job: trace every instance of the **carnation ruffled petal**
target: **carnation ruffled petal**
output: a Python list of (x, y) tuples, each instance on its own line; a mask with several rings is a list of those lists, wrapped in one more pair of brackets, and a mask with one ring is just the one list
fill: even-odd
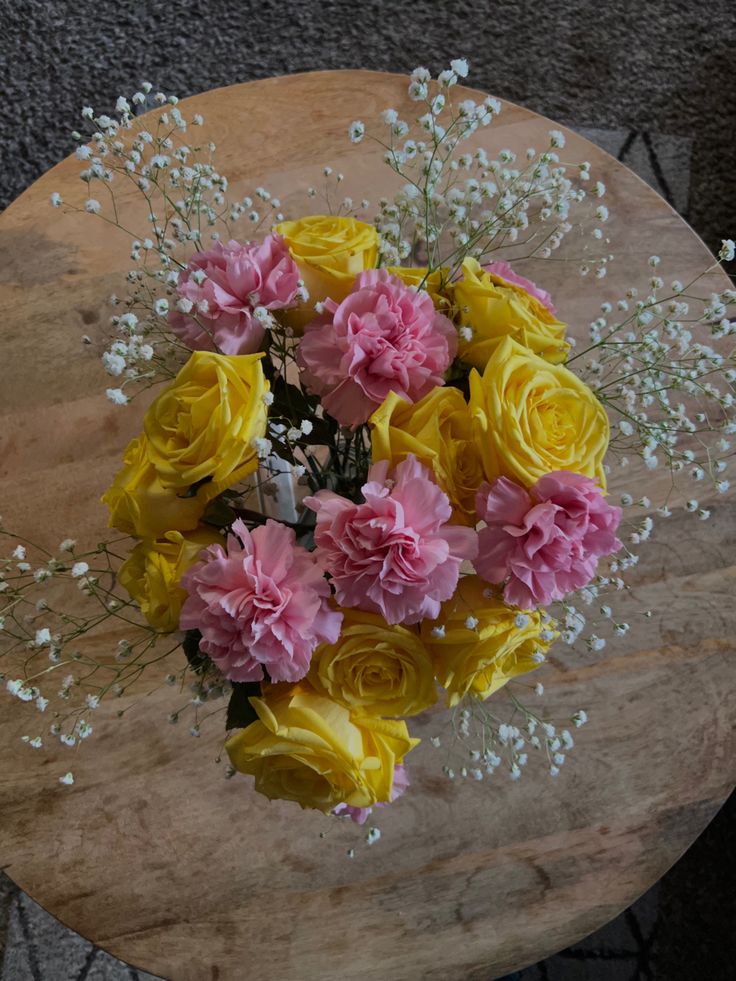
[(278, 234), (270, 234), (261, 242), (239, 243), (233, 240), (224, 245), (217, 241), (209, 250), (196, 253), (180, 274), (177, 294), (190, 305), (190, 311), (172, 310), (169, 316), (170, 327), (193, 350), (216, 350), (229, 355), (253, 353), (260, 348), (264, 335), (264, 325), (255, 315), (256, 306), (270, 311), (288, 308), (297, 301), (299, 272), (283, 239)]
[(182, 585), (189, 593), (181, 611), (180, 623), (181, 629), (198, 629), (202, 635), (199, 647), (213, 659), (227, 679), (234, 681), (258, 681), (264, 677), (264, 669), (273, 681), (297, 681), (306, 675), (314, 648), (322, 642), (335, 642), (343, 616), (329, 606), (330, 589), (315, 558), (295, 541), (294, 530), (272, 520), (251, 532), (239, 519), (233, 525), (226, 550), (219, 546), (210, 547), (200, 561), (182, 577)]
[(409, 624), (437, 616), (441, 603), (451, 596), (456, 586), (462, 560), (475, 557), (478, 537), (473, 529), (447, 524), (452, 512), (447, 497), (432, 480), (428, 471), (411, 454), (395, 468), (389, 479), (387, 461), (373, 465), (362, 489), (364, 502), (356, 504), (329, 491), (320, 491), (304, 503), (318, 514), (315, 537), (317, 555), (333, 578), (338, 602), (342, 605), (380, 613), (389, 624)]
[(343, 425), (356, 426), (364, 423), (391, 391), (412, 402), (419, 400), (435, 387), (444, 384), (443, 375), (457, 352), (457, 336), (452, 323), (436, 310), (428, 294), (405, 285), (401, 279), (383, 270), (369, 269), (357, 276), (353, 291), (338, 305), (308, 325), (299, 347), (298, 358), (305, 384), (320, 397), (326, 410)]
[[(504, 597), (508, 603), (526, 609), (564, 598), (567, 594), (588, 584), (595, 575), (599, 558), (617, 551), (622, 546), (615, 533), (621, 518), (621, 509), (608, 504), (599, 485), (589, 477), (569, 471), (557, 471), (540, 478), (529, 492), (503, 477), (481, 486), (477, 496), (478, 513), (487, 525), (479, 532), (479, 553), (474, 566), (481, 577), (492, 583), (505, 583)], [(529, 507), (522, 512), (524, 498)]]

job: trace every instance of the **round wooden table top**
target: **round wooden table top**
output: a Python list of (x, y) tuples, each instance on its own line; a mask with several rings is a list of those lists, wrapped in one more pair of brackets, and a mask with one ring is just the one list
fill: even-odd
[[(0, 725), (0, 866), (39, 903), (73, 929), (131, 964), (175, 980), (356, 981), (379, 976), (398, 981), (485, 981), (551, 954), (609, 921), (657, 880), (700, 833), (734, 785), (734, 638), (736, 625), (733, 498), (705, 499), (712, 519), (701, 524), (677, 507), (669, 521), (658, 523), (635, 576), (631, 609), (656, 611), (621, 642), (595, 655), (558, 648), (538, 675), (547, 688), (547, 705), (560, 716), (585, 706), (592, 721), (577, 733), (576, 747), (556, 780), (531, 761), (522, 781), (451, 782), (441, 774), (442, 756), (425, 741), (411, 756), (413, 786), (403, 800), (380, 814), (381, 841), (369, 847), (356, 827), (258, 796), (245, 778), (227, 781), (214, 761), (223, 741), (218, 721), (198, 741), (165, 721), (178, 693), (163, 686), (118, 722), (103, 704), (95, 716), (95, 736), (76, 752), (50, 745), (34, 753), (18, 739), (29, 726), (27, 708), (3, 697)], [(5, 522), (54, 547), (66, 535), (94, 543), (103, 537), (106, 517), (98, 498), (117, 468), (125, 442), (140, 426), (140, 410), (110, 406), (94, 328), (109, 317), (108, 296), (125, 290), (122, 276), (130, 264), (125, 236), (89, 216), (50, 211), (50, 192), (83, 202), (78, 160), (69, 157), (27, 190), (0, 218), (2, 334), (0, 497)], [(209, 92), (183, 102), (184, 115), (203, 114), (206, 133), (218, 143), (217, 164), (237, 193), (265, 184), (288, 211), (295, 190), (317, 181), (325, 164), (345, 172), (345, 192), (376, 201), (390, 173), (370, 145), (350, 146), (346, 129), (355, 117), (369, 124), (389, 105), (410, 114), (404, 77), (349, 70), (275, 78)], [(594, 178), (607, 184), (613, 260), (606, 281), (590, 284), (561, 263), (547, 262), (532, 276), (552, 292), (563, 317), (582, 338), (602, 299), (616, 300), (631, 283), (647, 284), (647, 257), (661, 255), (663, 276), (685, 281), (711, 262), (704, 244), (656, 193), (604, 152), (569, 131), (564, 159), (592, 162)], [(546, 145), (550, 121), (507, 103), (497, 121), (476, 135), (489, 152)], [(632, 468), (626, 477), (614, 472), (611, 492), (636, 487), (656, 504), (665, 497), (668, 473)], [(420, 718), (411, 727), (416, 736), (438, 731), (438, 718)], [(57, 776), (72, 766), (77, 780), (72, 788), (59, 786)], [(724, 288), (720, 273), (710, 286)]]

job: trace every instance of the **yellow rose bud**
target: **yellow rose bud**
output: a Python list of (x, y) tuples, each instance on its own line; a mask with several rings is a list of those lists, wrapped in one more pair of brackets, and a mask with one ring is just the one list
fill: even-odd
[(394, 768), (419, 741), (410, 737), (404, 722), (351, 714), (346, 707), (317, 692), (305, 681), (295, 685), (281, 684), (270, 686), (261, 698), (250, 698), (259, 719), (228, 739), (226, 746), (233, 767), (240, 772), (255, 775), (255, 789), (271, 799), (294, 800), (304, 807), (329, 812), (340, 802), (357, 807), (370, 807), (376, 803), (389, 801), (393, 784)]
[(409, 716), (419, 713), (434, 703), (437, 697), (432, 660), (416, 631), (402, 626), (390, 626), (379, 615), (352, 609), (345, 609), (340, 637), (335, 644), (323, 644), (315, 652), (312, 659), (309, 679), (316, 691), (325, 693), (354, 712), (375, 716)]
[(378, 251), (378, 233), (374, 227), (351, 217), (314, 215), (293, 221), (285, 221), (274, 227), (274, 231), (284, 237), (309, 294), (307, 301), (294, 309), (279, 311), (278, 316), (286, 324), (299, 333), (316, 316), (314, 304), (329, 298), (339, 303), (348, 295), (358, 274), (376, 266)]
[(453, 522), (472, 526), (476, 525), (475, 494), (484, 477), (479, 451), (475, 441), (469, 408), (459, 389), (448, 386), (436, 387), (415, 405), (405, 402), (395, 393), (390, 393), (370, 419), (373, 462), (388, 460), (393, 467), (411, 454), (433, 471), (437, 482), (447, 495), (453, 508)]
[(564, 366), (550, 364), (507, 337), (498, 344), (482, 375), (473, 369), (470, 375), (470, 409), (486, 478), (491, 482), (500, 476), (505, 476), (525, 486), (531, 486), (543, 475), (556, 470), (572, 471), (598, 480), (602, 488), (606, 487), (603, 463), (609, 440), (609, 422), (605, 409), (588, 386)]
[(544, 305), (520, 286), (507, 282), (498, 276), (484, 271), (476, 259), (468, 257), (463, 263), (463, 278), (454, 284), (454, 301), (458, 311), (459, 325), (472, 331), (472, 338), (466, 341), (461, 330), (457, 357), (482, 371), (499, 340), (509, 336), (553, 364), (565, 361), (570, 346), (564, 339), (566, 325), (556, 319)]
[(428, 273), (427, 267), (412, 267), (397, 266), (386, 268), (389, 273), (398, 277), (408, 286), (420, 287), (428, 292), (433, 301), (435, 308), (441, 312), (448, 314), (450, 305), (449, 294), (452, 287), (449, 281), (449, 270), (442, 268), (435, 269)]
[(206, 501), (239, 482), (258, 468), (255, 440), (264, 437), (267, 424), (267, 411), (262, 397), (269, 388), (260, 363), (263, 354), (228, 356), (205, 351), (195, 351), (174, 380), (151, 404), (144, 419), (144, 427), (149, 446), (149, 455), (163, 485), (184, 492), (193, 485), (203, 482), (197, 493)]
[(107, 506), (110, 512), (109, 525), (131, 536), (142, 538), (156, 538), (171, 530), (187, 531), (197, 527), (206, 507), (206, 500), (200, 492), (190, 497), (180, 496), (181, 492), (163, 486), (148, 454), (148, 442), (144, 434), (130, 441), (124, 453), (124, 465), (101, 499)]
[[(552, 640), (542, 640), (541, 632), (552, 631), (550, 626), (543, 626), (540, 611), (522, 612), (505, 604), (501, 599), (489, 598), (488, 584), (476, 576), (465, 576), (460, 579), (455, 595), (444, 604), (437, 621), (424, 621), (421, 626), (422, 636), (434, 659), (437, 680), (446, 690), (448, 707), (456, 706), (466, 694), (484, 700), (514, 677), (534, 670), (543, 660)], [(437, 635), (444, 627), (444, 636)]]
[(154, 540), (148, 539), (139, 542), (118, 571), (117, 580), (139, 606), (144, 616), (151, 626), (163, 633), (172, 632), (178, 628), (179, 616), (187, 592), (179, 587), (180, 578), (206, 546), (222, 541), (222, 537), (213, 528), (203, 527), (183, 535), (178, 531), (169, 531), (162, 538)]

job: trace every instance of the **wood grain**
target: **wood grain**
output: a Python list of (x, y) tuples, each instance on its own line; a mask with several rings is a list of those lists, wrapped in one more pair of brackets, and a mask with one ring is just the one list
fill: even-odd
[[(662, 875), (709, 821), (734, 784), (734, 543), (736, 528), (733, 499), (718, 499), (710, 523), (696, 524), (679, 509), (658, 529), (637, 573), (629, 613), (652, 607), (657, 614), (632, 630), (626, 642), (595, 656), (557, 651), (540, 677), (559, 716), (585, 706), (592, 720), (557, 780), (547, 778), (541, 767), (514, 785), (498, 773), (489, 784), (452, 785), (440, 774), (441, 754), (425, 742), (412, 756), (413, 787), (404, 800), (381, 815), (382, 841), (368, 849), (356, 829), (255, 796), (246, 780), (225, 781), (214, 761), (221, 747), (216, 725), (199, 741), (163, 722), (176, 699), (169, 688), (155, 692), (118, 723), (104, 707), (96, 717), (97, 734), (73, 759), (74, 788), (58, 788), (55, 777), (69, 766), (69, 752), (33, 752), (19, 742), (28, 712), (4, 698), (0, 726), (0, 864), (24, 890), (71, 927), (130, 963), (177, 981), (244, 979), (251, 981), (358, 981), (377, 976), (399, 981), (483, 981), (557, 951), (608, 921)], [(87, 216), (51, 214), (49, 193), (82, 201), (77, 161), (69, 158), (38, 181), (0, 218), (2, 356), (0, 497), (5, 521), (53, 544), (66, 535), (97, 542), (106, 520), (98, 498), (117, 466), (124, 442), (140, 425), (139, 413), (114, 408), (100, 394), (107, 382), (97, 359), (103, 342), (82, 346), (110, 314), (104, 303), (129, 265), (126, 240)], [(345, 193), (377, 200), (389, 174), (378, 153), (349, 146), (346, 128), (355, 117), (370, 122), (388, 105), (406, 111), (403, 78), (368, 72), (328, 72), (259, 81), (187, 99), (184, 114), (202, 113), (232, 187), (243, 194), (262, 182), (282, 198), (284, 209), (306, 211), (297, 189), (317, 180), (324, 164), (346, 172)], [(601, 299), (616, 300), (631, 282), (646, 282), (646, 257), (659, 253), (667, 278), (685, 278), (709, 264), (707, 249), (661, 198), (605, 153), (569, 132), (565, 159), (592, 161), (594, 175), (608, 185), (614, 263), (599, 292), (556, 262), (523, 269), (551, 291), (572, 332), (582, 337)], [(489, 152), (543, 145), (551, 122), (508, 103), (496, 124), (478, 135)], [(666, 490), (666, 474), (633, 470), (626, 482), (654, 499)], [(412, 726), (419, 736), (437, 730), (440, 720), (433, 713)]]

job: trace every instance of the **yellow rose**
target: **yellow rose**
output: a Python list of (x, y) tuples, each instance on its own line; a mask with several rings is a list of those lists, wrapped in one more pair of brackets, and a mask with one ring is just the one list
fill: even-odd
[(482, 371), (499, 340), (509, 336), (553, 364), (565, 361), (570, 346), (564, 339), (566, 325), (555, 318), (545, 306), (521, 287), (507, 282), (500, 277), (484, 271), (475, 258), (467, 258), (463, 263), (463, 278), (454, 284), (454, 300), (458, 310), (459, 324), (471, 328), (473, 335), (471, 341), (464, 341), (460, 336), (458, 357)]
[[(460, 578), (456, 594), (443, 605), (440, 615), (436, 621), (424, 621), (421, 626), (422, 636), (434, 659), (437, 680), (446, 689), (448, 706), (456, 706), (466, 694), (484, 700), (514, 677), (531, 671), (538, 667), (549, 648), (552, 639), (542, 639), (542, 632), (554, 635), (549, 624), (545, 628), (539, 611), (523, 613), (495, 598), (488, 598), (488, 584), (476, 576), (465, 576)], [(444, 636), (438, 638), (431, 632), (438, 625), (444, 626)], [(466, 622), (470, 615), (479, 621), (474, 629), (467, 627)], [(516, 616), (525, 617), (526, 626), (517, 626)]]
[(437, 481), (447, 495), (453, 508), (453, 522), (474, 526), (477, 521), (475, 509), (475, 494), (484, 477), (479, 452), (475, 442), (469, 407), (458, 389), (448, 386), (436, 387), (415, 405), (405, 402), (395, 393), (390, 393), (370, 419), (373, 462), (388, 460), (393, 465), (402, 461), (409, 454), (414, 454), (418, 460), (434, 472)]
[(233, 767), (238, 771), (255, 776), (255, 789), (271, 799), (295, 800), (304, 808), (315, 808), (329, 813), (340, 802), (357, 807), (370, 807), (376, 803), (389, 801), (393, 784), (394, 768), (419, 741), (410, 737), (404, 722), (351, 714), (347, 708), (317, 692), (305, 681), (295, 685), (281, 684), (270, 686), (261, 698), (250, 698), (259, 719), (228, 739), (226, 746)]
[(101, 499), (110, 510), (109, 526), (116, 528), (126, 534), (141, 538), (156, 538), (171, 530), (186, 531), (196, 528), (205, 510), (206, 502), (201, 491), (190, 497), (182, 496), (177, 490), (164, 487), (149, 457), (147, 438), (143, 434), (130, 442), (124, 453), (124, 465)]
[(262, 397), (269, 389), (260, 362), (262, 354), (228, 356), (205, 351), (195, 351), (172, 383), (152, 403), (144, 419), (144, 428), (148, 441), (148, 454), (164, 487), (178, 489), (180, 493), (203, 481), (197, 493), (206, 501), (239, 482), (257, 469), (258, 461), (254, 440), (265, 436), (268, 414)]
[(358, 274), (376, 266), (378, 251), (378, 233), (374, 227), (351, 217), (314, 215), (293, 221), (285, 221), (275, 226), (274, 231), (284, 238), (309, 293), (306, 303), (293, 309), (278, 312), (281, 320), (296, 331), (301, 331), (315, 316), (314, 305), (328, 297), (339, 303), (348, 295)]
[(437, 697), (431, 657), (415, 630), (389, 625), (379, 615), (352, 609), (343, 609), (344, 617), (340, 636), (336, 644), (322, 644), (313, 655), (309, 678), (316, 691), (323, 692), (353, 711), (373, 716), (409, 716), (419, 713), (434, 703)]
[(531, 486), (543, 475), (555, 470), (569, 470), (598, 480), (605, 490), (603, 463), (609, 440), (609, 422), (605, 409), (588, 386), (564, 366), (550, 364), (507, 337), (498, 344), (482, 375), (473, 369), (470, 375), (470, 409), (486, 478), (491, 481), (503, 475), (525, 486)]
[(428, 292), (436, 309), (446, 314), (449, 314), (450, 301), (448, 296), (451, 286), (449, 279), (449, 270), (442, 268), (435, 269), (429, 273), (426, 267), (410, 267), (397, 266), (386, 268), (389, 273), (400, 278), (406, 285), (420, 287)]
[(206, 546), (222, 541), (222, 537), (214, 529), (204, 526), (183, 536), (179, 531), (169, 531), (161, 538), (156, 540), (146, 539), (138, 543), (118, 571), (117, 579), (138, 605), (149, 624), (160, 632), (172, 632), (178, 628), (179, 616), (187, 592), (179, 587), (180, 578)]

